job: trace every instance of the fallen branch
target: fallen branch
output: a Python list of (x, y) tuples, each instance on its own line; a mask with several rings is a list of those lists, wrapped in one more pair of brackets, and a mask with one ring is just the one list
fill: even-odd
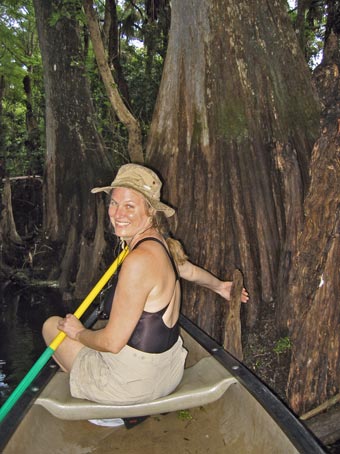
[(339, 402), (340, 402), (340, 393), (339, 393), (329, 399), (317, 407), (307, 412), (301, 416), (300, 417), (301, 420), (306, 420), (313, 417), (320, 413), (321, 413), (326, 410), (333, 406)]
[[(9, 177), (7, 178), (11, 181), (26, 180), (37, 180), (42, 182), (42, 176), (38, 175), (26, 175), (22, 176), (17, 176)], [(3, 177), (2, 182), (5, 182), (6, 178), (4, 178)]]

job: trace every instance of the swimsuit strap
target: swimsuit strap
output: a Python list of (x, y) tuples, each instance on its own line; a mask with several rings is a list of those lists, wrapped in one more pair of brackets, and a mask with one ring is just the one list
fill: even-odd
[(180, 278), (176, 265), (172, 256), (162, 241), (156, 238), (152, 237), (145, 237), (137, 242), (135, 245), (132, 250), (136, 249), (140, 244), (146, 241), (154, 241), (162, 245), (168, 256), (171, 262), (175, 273), (176, 279), (177, 281)]

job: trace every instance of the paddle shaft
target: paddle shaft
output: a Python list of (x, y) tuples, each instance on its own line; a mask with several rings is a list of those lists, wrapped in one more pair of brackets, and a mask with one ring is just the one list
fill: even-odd
[[(45, 350), (8, 398), (0, 409), (0, 423), (5, 417), (42, 369), (44, 366), (53, 355), (55, 351), (67, 335), (61, 331)], [(122, 262), (128, 253), (128, 248), (126, 247), (119, 255), (83, 301), (74, 313), (75, 317), (80, 318), (84, 313), (105, 285), (116, 271), (118, 267)]]

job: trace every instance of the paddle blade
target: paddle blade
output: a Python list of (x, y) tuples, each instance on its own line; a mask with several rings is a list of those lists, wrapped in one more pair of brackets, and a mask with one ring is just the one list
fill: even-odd
[(52, 356), (55, 351), (48, 346), (43, 353), (38, 359), (16, 388), (14, 390), (6, 401), (0, 409), (0, 422), (5, 418), (8, 413), (26, 390)]

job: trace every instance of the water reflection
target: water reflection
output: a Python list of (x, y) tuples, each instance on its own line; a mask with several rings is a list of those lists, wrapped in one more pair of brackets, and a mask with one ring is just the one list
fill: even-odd
[(0, 407), (4, 402), (35, 362), (44, 350), (45, 346), (41, 334), (42, 325), (45, 319), (51, 315), (63, 315), (70, 310), (63, 305), (57, 290), (53, 289), (38, 290), (30, 288), (20, 288), (12, 286), (2, 290), (0, 304)]

